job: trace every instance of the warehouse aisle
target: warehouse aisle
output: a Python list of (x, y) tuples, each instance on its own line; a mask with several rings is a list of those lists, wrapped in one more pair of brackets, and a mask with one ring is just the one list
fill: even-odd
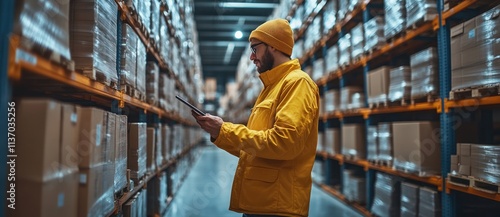
[[(234, 171), (237, 163), (237, 159), (226, 152), (212, 146), (208, 146), (201, 149), (199, 160), (194, 164), (176, 196), (175, 196), (164, 217), (239, 217), (242, 215), (228, 210), (229, 200)], [(310, 208), (310, 217), (329, 217), (333, 216), (340, 217), (355, 217), (362, 216), (350, 208), (321, 190), (317, 186), (313, 185)]]

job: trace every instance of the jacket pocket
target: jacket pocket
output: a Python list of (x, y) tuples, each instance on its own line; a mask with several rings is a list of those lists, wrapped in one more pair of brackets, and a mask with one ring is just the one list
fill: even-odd
[(245, 170), (242, 185), (240, 197), (240, 207), (247, 210), (258, 211), (276, 211), (278, 203), (279, 193), (279, 186), (277, 181), (278, 179), (279, 170), (270, 168), (258, 167), (247, 167)]
[(273, 107), (274, 101), (275, 100), (267, 99), (269, 100), (265, 100), (258, 104), (253, 108), (251, 116), (251, 120), (249, 120), (249, 125), (247, 126), (251, 129), (258, 130), (263, 130), (271, 128), (274, 123)]

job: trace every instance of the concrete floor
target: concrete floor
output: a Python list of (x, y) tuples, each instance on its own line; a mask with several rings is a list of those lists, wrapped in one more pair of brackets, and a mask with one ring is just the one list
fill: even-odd
[[(242, 214), (233, 212), (228, 210), (231, 187), (234, 173), (237, 163), (237, 158), (213, 146), (202, 147), (198, 160), (194, 164), (181, 187), (170, 205), (164, 217), (241, 217)], [(357, 217), (361, 215), (332, 196), (323, 191), (315, 185), (313, 186), (310, 205), (309, 216), (314, 217)]]

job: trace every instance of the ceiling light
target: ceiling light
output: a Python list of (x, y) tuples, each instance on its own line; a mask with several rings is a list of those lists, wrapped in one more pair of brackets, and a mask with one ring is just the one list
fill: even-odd
[(234, 35), (235, 38), (237, 39), (241, 39), (243, 35), (244, 34), (240, 31), (236, 31)]

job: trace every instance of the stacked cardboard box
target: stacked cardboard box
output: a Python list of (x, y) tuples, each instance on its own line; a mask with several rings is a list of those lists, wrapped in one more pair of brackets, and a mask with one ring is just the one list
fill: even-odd
[(354, 158), (361, 159), (365, 159), (366, 157), (365, 133), (363, 124), (344, 124), (341, 129), (342, 133), (341, 139), (342, 143), (341, 142), (342, 147), (341, 150), (343, 155), (353, 156)]
[(371, 212), (376, 215), (379, 216), (395, 217), (400, 216), (400, 206), (401, 198), (400, 200), (401, 190), (401, 181), (399, 177), (394, 177), (380, 172), (376, 174), (375, 189), (374, 195), (373, 204), (371, 208)]
[(334, 89), (329, 89), (331, 90), (326, 91), (324, 95), (324, 104), (325, 112), (330, 113), (340, 109), (339, 104), (340, 106), (340, 99), (338, 90)]
[(379, 48), (387, 43), (384, 34), (384, 18), (380, 16), (376, 16), (364, 23), (364, 32), (365, 42), (364, 51), (367, 52), (374, 49)]
[(335, 71), (339, 68), (339, 63), (338, 59), (339, 57), (338, 50), (338, 46), (336, 45), (332, 45), (329, 49), (328, 47), (326, 58), (327, 59), (326, 64), (326, 68), (325, 72), (327, 73), (331, 73)]
[(72, 58), (75, 62), (75, 68), (91, 78), (110, 83), (112, 82), (117, 83), (118, 77), (116, 69), (117, 39), (117, 19), (115, 19), (117, 11), (117, 6), (116, 2), (103, 0), (82, 0), (78, 1), (71, 1), (71, 5), (70, 36), (71, 41), (70, 43)]
[(441, 215), (441, 201), (439, 196), (439, 192), (436, 191), (432, 189), (425, 187), (420, 187), (419, 192), (419, 197), (418, 212), (419, 216), (440, 217)]
[(368, 104), (374, 104), (387, 102), (389, 93), (389, 89), (390, 85), (389, 76), (390, 68), (386, 66), (383, 66), (376, 69), (369, 71), (368, 74), (367, 90), (368, 94)]
[(351, 41), (351, 34), (347, 33), (338, 40), (339, 56), (339, 65), (342, 66), (349, 65), (351, 62), (351, 48), (352, 50)]
[(323, 34), (327, 34), (335, 25), (337, 20), (336, 18), (337, 8), (337, 1), (330, 1), (324, 6), (323, 13)]
[(122, 208), (124, 217), (134, 217), (147, 216), (147, 191), (148, 190), (144, 189), (135, 194), (135, 195), (124, 204)]
[(16, 12), (15, 18), (14, 32), (22, 37), (21, 46), (29, 50), (35, 47), (38, 47), (38, 51), (43, 55), (46, 53), (55, 53), (69, 60), (71, 59), (70, 51), (69, 22), (70, 9), (68, 1), (44, 0), (21, 0), (16, 2), (16, 8), (20, 9)]
[(349, 170), (347, 169), (343, 171), (343, 182), (342, 191), (343, 195), (345, 195), (347, 200), (351, 202), (356, 202), (360, 204), (365, 204), (366, 198), (366, 179), (363, 177), (358, 175), (354, 170)]
[(325, 66), (323, 58), (318, 58), (318, 59), (314, 61), (313, 66), (312, 79), (315, 81), (319, 80), (325, 73)]
[(391, 165), (393, 160), (394, 153), (393, 152), (394, 149), (393, 144), (393, 136), (392, 123), (385, 122), (383, 123), (379, 123), (377, 128), (378, 132), (377, 131), (378, 145), (378, 157), (377, 155), (378, 160), (385, 161), (387, 164)]
[(440, 154), (439, 123), (426, 121), (419, 122), (392, 122), (394, 154), (394, 166), (398, 169), (405, 171), (416, 172), (421, 175), (434, 174), (440, 174), (441, 169), (440, 158), (441, 160)]
[(330, 154), (340, 154), (340, 136), (339, 129), (337, 128), (328, 128), (325, 130), (324, 141), (325, 151)]
[[(78, 120), (80, 122), (79, 107), (63, 104), (53, 100), (43, 99), (23, 99), (16, 104), (17, 109), (16, 135), (26, 135), (16, 137), (15, 152), (9, 152), (18, 156), (15, 160), (16, 164), (15, 188), (16, 210), (8, 209), (8, 216), (56, 216), (63, 212), (68, 216), (77, 216), (78, 170)], [(8, 185), (12, 188), (12, 184)]]
[(155, 155), (156, 149), (156, 133), (156, 129), (153, 127), (147, 127), (146, 132), (147, 137), (146, 152), (147, 156), (146, 165), (146, 173), (147, 173), (151, 174), (156, 172), (156, 158), (155, 160), (156, 153)]
[(470, 163), (471, 175), (476, 178), (482, 180), (497, 184), (500, 184), (500, 173), (498, 168), (500, 168), (500, 146), (496, 145), (486, 145), (473, 144), (471, 147), (471, 154)]
[(153, 61), (148, 61), (146, 64), (146, 102), (151, 105), (158, 106), (159, 98), (159, 78), (160, 74), (158, 65)]
[(412, 183), (402, 182), (401, 185), (401, 209), (400, 211), (401, 217), (418, 217), (419, 215), (418, 210), (419, 212), (419, 186), (411, 184)]
[(351, 55), (354, 60), (364, 54), (364, 49), (365, 43), (364, 32), (363, 23), (358, 23), (351, 31)]
[(411, 98), (415, 99), (431, 95), (433, 96), (439, 93), (438, 85), (439, 81), (439, 74), (438, 55), (436, 47), (430, 47), (414, 54), (410, 56), (411, 78)]
[(116, 193), (125, 188), (128, 182), (126, 176), (127, 178), (127, 143), (128, 145), (127, 138), (127, 123), (128, 117), (125, 115), (116, 115), (116, 130), (113, 136), (115, 137), (115, 162), (114, 185), (114, 192)]
[(377, 126), (369, 126), (367, 129), (367, 160), (375, 161), (378, 160), (378, 132), (377, 134), (378, 129)]
[(128, 153), (127, 162), (127, 166), (131, 171), (131, 177), (137, 180), (142, 178), (146, 174), (147, 160), (147, 132), (146, 127), (147, 129), (146, 123), (129, 123), (128, 128), (128, 148), (127, 155)]
[(386, 39), (390, 39), (400, 33), (405, 29), (406, 25), (406, 11), (405, 4), (406, 0), (384, 0), (385, 16), (385, 20), (386, 20), (384, 28), (384, 35)]
[(389, 96), (388, 97), (391, 102), (394, 102), (400, 100), (406, 100), (410, 99), (411, 93), (411, 68), (407, 66), (402, 66), (391, 69), (389, 74), (390, 74)]
[(500, 12), (500, 6), (498, 6), (474, 18), (452, 28), (451, 33), (451, 44), (452, 84), (452, 90), (500, 83), (500, 31), (497, 30), (500, 23), (500, 19), (498, 15)]
[(415, 24), (416, 24), (421, 21), (428, 21), (434, 19), (434, 17), (438, 15), (436, 0), (432, 0), (414, 1), (407, 0), (406, 2), (407, 18), (407, 24), (406, 24), (408, 28)]
[(345, 110), (360, 108), (364, 107), (364, 98), (363, 89), (359, 87), (355, 86), (349, 86), (341, 88), (340, 99), (340, 110), (344, 111)]

